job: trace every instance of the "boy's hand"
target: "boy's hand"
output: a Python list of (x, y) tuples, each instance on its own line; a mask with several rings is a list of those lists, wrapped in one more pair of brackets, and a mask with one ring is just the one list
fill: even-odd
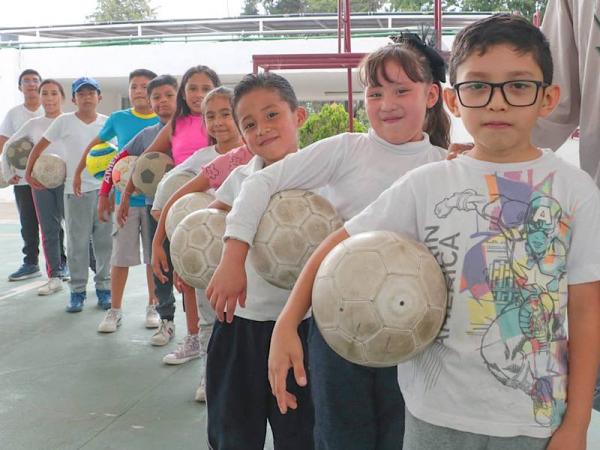
[(110, 216), (112, 211), (111, 202), (109, 198), (101, 195), (100, 194), (98, 202), (98, 217), (100, 222), (106, 222), (110, 221)]
[(546, 449), (547, 450), (586, 450), (587, 440), (587, 426), (582, 426), (578, 424), (572, 426), (565, 422), (563, 422), (553, 434)]
[(73, 189), (75, 196), (80, 197), (81, 197), (81, 174), (76, 171), (74, 175), (73, 182)]
[(224, 318), (230, 324), (233, 320), (235, 310), (238, 300), (241, 307), (245, 307), (247, 279), (244, 265), (236, 262), (229, 262), (225, 254), (222, 259), (211, 279), (207, 287), (206, 292), (207, 297), (216, 313), (218, 320), (223, 322)]
[(451, 160), (456, 158), (459, 155), (473, 149), (474, 143), (451, 143), (448, 149), (447, 160)]
[(169, 272), (169, 267), (166, 253), (162, 245), (156, 245), (152, 244), (152, 268), (155, 275), (162, 283), (166, 283), (168, 281), (168, 277), (165, 274)]
[(129, 195), (123, 194), (121, 197), (121, 202), (118, 209), (117, 214), (117, 222), (119, 226), (123, 226), (125, 223), (127, 219), (130, 205), (129, 202)]
[(268, 364), (268, 375), (273, 395), (276, 397), (278, 406), (282, 414), (286, 413), (288, 408), (297, 409), (297, 398), (286, 390), (286, 381), (289, 369), (292, 368), (296, 382), (299, 386), (304, 387), (307, 383), (307, 378), (303, 360), (303, 348), (296, 328), (283, 322), (279, 321), (275, 325), (271, 340)]

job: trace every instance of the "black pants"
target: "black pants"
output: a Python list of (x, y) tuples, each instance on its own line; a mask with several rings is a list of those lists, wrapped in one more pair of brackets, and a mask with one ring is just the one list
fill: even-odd
[[(271, 336), (275, 322), (271, 321), (261, 322), (235, 317), (232, 323), (215, 322), (214, 328), (208, 347), (206, 378), (206, 390), (208, 413), (208, 436), (210, 448), (214, 450), (262, 450), (264, 447), (267, 419), (273, 432), (275, 450), (310, 450), (314, 449), (313, 438), (314, 415), (309, 387), (301, 388), (297, 385), (291, 372), (288, 376), (287, 383), (288, 390), (295, 395), (298, 401), (298, 408), (282, 415), (277, 406), (276, 398), (272, 395), (268, 377), (268, 358)], [(306, 320), (299, 326), (299, 334), (303, 343), (305, 359), (305, 367), (307, 367), (307, 351), (306, 340), (308, 333), (308, 321)]]
[(24, 244), (23, 250), (25, 264), (38, 265), (39, 251), (39, 227), (31, 189), (29, 185), (14, 185), (14, 193), (20, 220), (21, 228), (21, 234)]
[[(153, 278), (155, 283), (155, 294), (158, 299), (159, 303), (156, 309), (159, 315), (162, 320), (173, 320), (175, 311), (175, 299), (173, 289), (173, 267), (170, 256), (170, 246), (169, 242), (166, 238), (162, 246), (167, 256), (169, 271), (165, 274), (168, 279), (164, 284), (153, 274)], [(151, 209), (151, 206), (147, 206), (147, 211), (150, 217), (149, 223), (150, 229), (150, 238), (153, 239), (157, 228), (157, 223), (150, 213)]]

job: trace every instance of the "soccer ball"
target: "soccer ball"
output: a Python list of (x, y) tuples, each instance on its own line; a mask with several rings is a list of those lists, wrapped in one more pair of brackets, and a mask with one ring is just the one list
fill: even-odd
[(153, 197), (156, 191), (158, 184), (165, 174), (174, 167), (173, 159), (167, 154), (160, 152), (151, 152), (142, 154), (135, 163), (135, 167), (132, 174), (133, 183), (136, 188), (146, 196)]
[(185, 171), (183, 172), (167, 174), (158, 185), (154, 199), (154, 205), (160, 205), (160, 210), (164, 206), (172, 195), (195, 176), (193, 173)]
[(297, 190), (290, 190), (277, 193), (272, 197), (268, 207), (260, 222), (250, 254), (251, 261), (258, 274), (271, 284), (284, 289), (291, 289), (299, 275), (304, 265), (319, 244), (330, 234), (341, 226), (342, 222), (335, 210), (327, 200), (309, 191)]
[(66, 175), (66, 165), (63, 159), (56, 155), (52, 154), (42, 154), (36, 161), (32, 169), (32, 175), (40, 184), (49, 189), (55, 188), (62, 185), (65, 181)]
[(337, 245), (323, 261), (317, 273), (312, 292), (312, 312), (318, 327), (329, 346), (342, 357), (354, 363), (371, 367), (386, 367), (393, 366), (412, 357), (427, 347), (437, 336), (445, 318), (447, 299), (447, 289), (444, 276), (436, 260), (424, 245), (386, 231), (374, 231), (353, 236)]
[(170, 241), (170, 248), (171, 258), (175, 272), (189, 285), (198, 289), (205, 289), (220, 261), (223, 245), (222, 241), (225, 229), (225, 212), (215, 209), (203, 209), (189, 214), (182, 222), (177, 225)]
[(8, 164), (17, 170), (22, 170), (26, 169), (28, 158), (31, 151), (34, 146), (33, 142), (27, 137), (23, 137), (12, 142), (8, 147), (5, 148)]
[(110, 163), (117, 153), (117, 148), (109, 142), (102, 142), (92, 147), (86, 158), (86, 168), (91, 175), (98, 179), (102, 179), (106, 170)]
[(132, 170), (132, 166), (137, 158), (137, 156), (126, 156), (118, 161), (113, 167), (112, 174), (113, 182), (117, 189), (124, 191), (127, 185)]
[(6, 179), (5, 179), (3, 174), (1, 170), (0, 171), (0, 189), (10, 186), (10, 185)]
[(208, 193), (202, 192), (192, 192), (183, 196), (173, 203), (167, 214), (165, 225), (166, 234), (169, 240), (170, 240), (176, 227), (186, 216), (195, 211), (207, 208), (209, 204), (214, 201), (214, 197)]

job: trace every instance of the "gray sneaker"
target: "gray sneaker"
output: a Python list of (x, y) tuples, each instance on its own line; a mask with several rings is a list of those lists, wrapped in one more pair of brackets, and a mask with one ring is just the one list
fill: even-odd
[(121, 310), (116, 310), (111, 308), (107, 311), (105, 316), (99, 325), (97, 331), (103, 333), (111, 333), (117, 331), (117, 329), (121, 324)]
[(152, 329), (159, 328), (161, 320), (159, 315), (156, 310), (156, 305), (152, 304), (147, 306), (146, 309), (145, 328)]
[(154, 346), (162, 346), (166, 345), (173, 339), (175, 332), (175, 324), (169, 320), (163, 319), (160, 323), (159, 328), (155, 334), (150, 338), (150, 343)]
[(197, 389), (195, 395), (195, 401), (200, 402), (206, 402), (206, 362), (207, 356), (206, 352), (202, 352), (200, 356), (200, 381)]
[(63, 288), (63, 283), (61, 279), (57, 277), (55, 278), (50, 278), (46, 284), (38, 288), (38, 295), (41, 296), (51, 295), (52, 294), (61, 291)]
[(163, 359), (164, 364), (175, 365), (182, 364), (200, 356), (200, 343), (198, 335), (187, 335), (179, 346), (172, 352), (166, 355)]

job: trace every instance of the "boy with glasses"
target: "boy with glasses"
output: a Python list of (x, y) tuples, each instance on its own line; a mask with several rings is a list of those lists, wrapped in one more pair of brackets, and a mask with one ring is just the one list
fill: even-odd
[[(41, 276), (38, 263), (39, 251), (39, 227), (32, 196), (31, 189), (23, 177), (11, 174), (7, 181), (14, 186), (14, 193), (21, 225), (21, 235), (24, 243), (23, 252), (25, 256), (21, 267), (9, 276), (9, 281), (18, 281), (34, 277)], [(44, 114), (40, 99), (39, 88), (41, 81), (41, 77), (38, 72), (32, 69), (27, 69), (20, 74), (18, 81), (18, 89), (23, 93), (24, 103), (9, 110), (0, 127), (0, 154), (3, 150), (4, 144), (26, 122), (30, 119), (42, 116)]]

